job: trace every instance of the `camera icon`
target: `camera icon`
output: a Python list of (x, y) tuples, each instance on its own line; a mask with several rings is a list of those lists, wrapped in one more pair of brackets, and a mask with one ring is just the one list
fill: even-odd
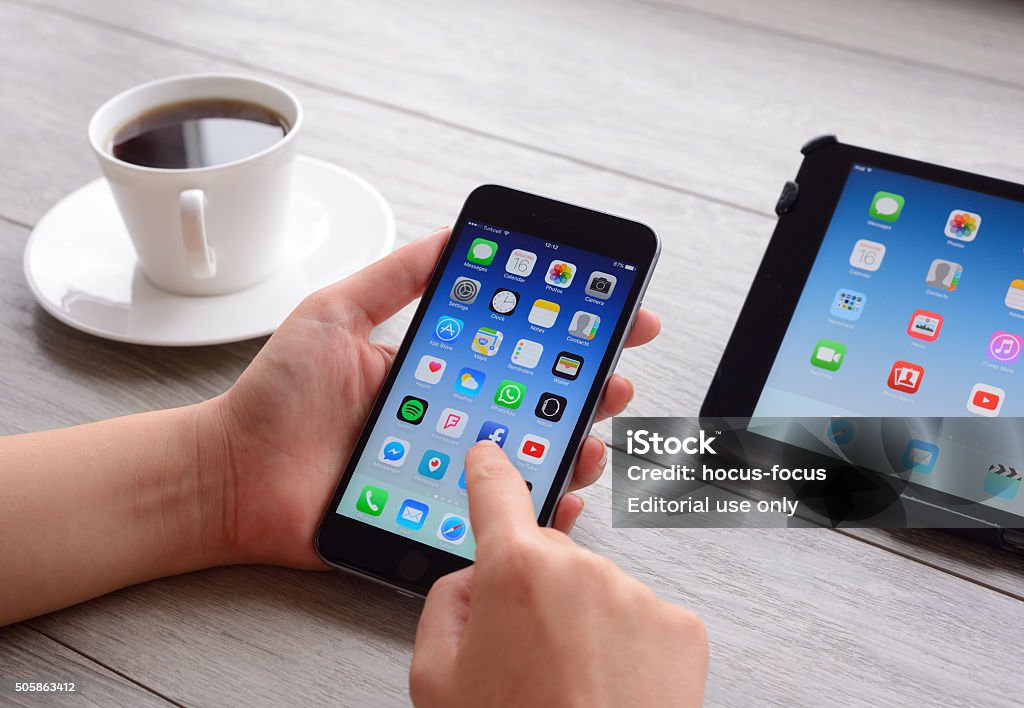
[(596, 271), (591, 274), (585, 289), (586, 294), (599, 299), (606, 300), (610, 298), (614, 290), (617, 280), (616, 276), (606, 273)]

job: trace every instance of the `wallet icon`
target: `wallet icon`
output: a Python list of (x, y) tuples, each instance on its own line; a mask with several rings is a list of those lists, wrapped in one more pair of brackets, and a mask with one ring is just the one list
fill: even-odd
[(917, 439), (913, 439), (908, 442), (907, 448), (904, 453), (902, 462), (905, 470), (920, 473), (931, 473), (934, 468), (938, 456), (939, 450), (938, 446)]
[(405, 499), (400, 507), (396, 521), (401, 526), (414, 530), (422, 529), (430, 508), (425, 504), (412, 499)]

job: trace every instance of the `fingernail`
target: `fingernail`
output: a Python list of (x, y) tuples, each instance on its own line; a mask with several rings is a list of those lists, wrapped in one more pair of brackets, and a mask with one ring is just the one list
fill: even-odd
[(608, 448), (605, 442), (599, 438), (598, 439), (602, 446), (602, 454), (598, 462), (599, 468), (603, 470), (607, 464), (608, 454)]
[(436, 228), (427, 235), (432, 235), (446, 230), (450, 227), (447, 225), (446, 225)]

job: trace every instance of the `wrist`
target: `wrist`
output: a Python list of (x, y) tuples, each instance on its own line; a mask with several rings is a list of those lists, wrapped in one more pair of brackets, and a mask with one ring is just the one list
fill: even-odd
[(174, 503), (185, 503), (195, 559), (205, 567), (243, 562), (234, 533), (235, 497), (231, 480), (232, 454), (223, 413), (223, 395), (179, 410), (181, 414), (179, 433), (183, 449), (188, 451), (184, 472), (187, 483), (182, 491), (186, 497)]

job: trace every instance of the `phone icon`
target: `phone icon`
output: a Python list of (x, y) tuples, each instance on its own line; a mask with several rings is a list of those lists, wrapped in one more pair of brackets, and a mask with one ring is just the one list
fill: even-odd
[(395, 521), (400, 525), (413, 530), (418, 530), (422, 528), (429, 512), (429, 507), (425, 504), (412, 499), (405, 499), (402, 504)]
[(979, 214), (955, 209), (949, 215), (944, 232), (947, 237), (953, 239), (965, 242), (969, 242), (975, 239), (980, 228), (982, 218)]
[(855, 244), (850, 256), (849, 263), (855, 268), (868, 271), (877, 271), (881, 266), (886, 252), (886, 248), (883, 244), (866, 239), (860, 239)]
[(490, 440), (496, 443), (499, 447), (503, 447), (508, 435), (509, 429), (507, 425), (491, 421), (487, 421), (482, 425), (477, 437), (476, 441), (486, 440)]
[(449, 513), (444, 516), (438, 528), (437, 534), (438, 538), (452, 544), (460, 544), (465, 540), (468, 529), (468, 523), (464, 518), (456, 514)]
[(448, 437), (457, 438), (462, 436), (467, 426), (469, 417), (465, 412), (450, 408), (445, 408), (442, 412), (435, 427), (436, 432)]
[(867, 296), (863, 293), (845, 288), (840, 288), (834, 296), (832, 305), (829, 312), (835, 317), (851, 321), (855, 321), (859, 319), (866, 304)]
[(518, 459), (533, 464), (541, 464), (546, 458), (550, 444), (548, 439), (532, 434), (528, 434), (523, 437), (517, 453)]
[(493, 401), (500, 406), (511, 409), (518, 409), (520, 406), (525, 395), (526, 389), (524, 385), (510, 380), (503, 380), (495, 393)]
[(942, 259), (933, 259), (926, 277), (926, 285), (933, 288), (952, 292), (957, 288), (963, 272), (962, 266), (955, 262)]
[(513, 249), (506, 264), (506, 272), (524, 278), (529, 276), (532, 272), (535, 266), (537, 259), (537, 254), (523, 249)]
[[(539, 299), (535, 301), (528, 318), (529, 322), (539, 327), (547, 328), (553, 326), (558, 316), (561, 307), (556, 303), (547, 300)], [(1022, 287), (1024, 287), (1024, 281), (1022, 281)]]
[(596, 271), (591, 274), (585, 289), (586, 294), (605, 301), (611, 297), (617, 282), (617, 276), (599, 271)]
[(525, 339), (520, 339), (517, 343), (513, 351), (511, 358), (512, 363), (527, 368), (536, 368), (543, 353), (543, 345), (537, 342)]
[(586, 340), (591, 340), (595, 337), (599, 327), (601, 319), (598, 315), (577, 310), (570, 324), (569, 331), (569, 335)]
[(912, 315), (910, 322), (907, 329), (907, 334), (912, 337), (926, 341), (934, 341), (938, 338), (944, 319), (941, 315), (923, 310), (916, 310)]
[(368, 485), (363, 487), (356, 501), (356, 510), (372, 516), (380, 516), (382, 513), (388, 498), (388, 492), (378, 487)]
[(430, 384), (438, 384), (446, 367), (446, 360), (429, 355), (423, 355), (420, 360), (415, 371), (415, 378), (420, 381)]
[(418, 473), (423, 476), (432, 479), (438, 480), (442, 479), (445, 474), (450, 463), (450, 455), (429, 448), (424, 454), (417, 469)]
[(893, 222), (897, 221), (901, 214), (905, 201), (903, 196), (893, 193), (882, 191), (878, 191), (874, 196), (869, 211), (869, 216), (873, 219), (889, 222)]
[(580, 373), (584, 360), (581, 356), (564, 351), (559, 353), (553, 366), (552, 370), (552, 374), (559, 377), (570, 380), (576, 380)]
[(410, 424), (417, 425), (421, 422), (427, 410), (429, 404), (426, 400), (413, 396), (405, 396), (400, 405), (397, 412), (397, 418), (402, 421)]
[(844, 344), (832, 340), (824, 339), (819, 339), (815, 346), (811, 358), (811, 363), (816, 367), (831, 371), (835, 371), (839, 370), (845, 357), (846, 347)]
[(1006, 391), (998, 387), (979, 383), (972, 388), (967, 404), (967, 410), (972, 413), (987, 417), (994, 417), (998, 416), (1005, 398)]
[(458, 338), (463, 328), (463, 320), (449, 316), (441, 316), (436, 323), (434, 333), (434, 338), (439, 341), (444, 342), (451, 342)]
[(535, 410), (535, 415), (540, 418), (553, 422), (557, 422), (561, 419), (567, 404), (567, 399), (554, 393), (546, 392), (541, 395)]
[(481, 371), (467, 367), (460, 371), (454, 387), (456, 392), (468, 396), (476, 396), (479, 394), (483, 384), (486, 379), (486, 375)]
[(474, 352), (486, 356), (494, 356), (498, 351), (503, 338), (503, 332), (490, 328), (480, 327), (474, 338), (471, 347)]
[(482, 238), (476, 238), (471, 244), (466, 257), (469, 262), (484, 266), (488, 266), (493, 261), (498, 249), (498, 243)]
[(398, 467), (402, 466), (407, 456), (409, 449), (409, 442), (393, 436), (389, 436), (384, 441), (378, 455), (378, 460), (383, 463), (391, 466)]
[(551, 262), (545, 275), (545, 282), (550, 285), (561, 288), (568, 288), (573, 280), (577, 270), (575, 265), (565, 261), (555, 260)]
[(887, 382), (889, 388), (903, 393), (914, 394), (919, 390), (923, 376), (925, 371), (923, 367), (909, 362), (900, 360), (895, 362), (891, 368)]
[(454, 283), (450, 293), (450, 299), (466, 304), (472, 304), (478, 296), (481, 285), (480, 281), (466, 277), (458, 277)]

